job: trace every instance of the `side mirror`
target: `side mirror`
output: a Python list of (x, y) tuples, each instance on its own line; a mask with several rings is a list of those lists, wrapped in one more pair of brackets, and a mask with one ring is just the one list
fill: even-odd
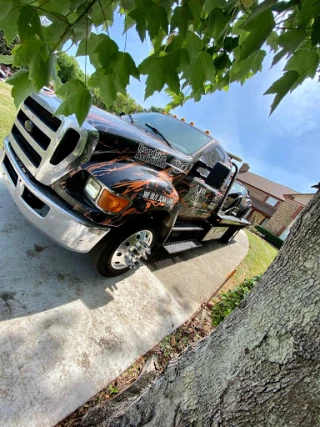
[(220, 189), (222, 186), (224, 182), (229, 175), (231, 171), (231, 168), (219, 161), (218, 161), (211, 170), (207, 178), (206, 179), (206, 183), (210, 186), (216, 189)]

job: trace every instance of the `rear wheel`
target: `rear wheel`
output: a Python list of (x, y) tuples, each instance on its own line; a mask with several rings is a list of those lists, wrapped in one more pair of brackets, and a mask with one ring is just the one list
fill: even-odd
[(120, 275), (132, 268), (138, 267), (141, 263), (141, 259), (146, 259), (151, 252), (155, 245), (157, 240), (157, 230), (150, 224), (140, 225), (122, 230), (113, 230), (108, 235), (93, 248), (89, 254), (91, 260), (97, 272), (103, 276), (107, 277)]

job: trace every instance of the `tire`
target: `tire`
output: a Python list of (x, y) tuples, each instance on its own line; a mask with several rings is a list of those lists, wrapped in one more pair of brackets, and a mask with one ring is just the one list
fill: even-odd
[(221, 242), (223, 243), (227, 243), (231, 242), (238, 233), (241, 230), (239, 229), (229, 228), (225, 233), (220, 239)]
[[(139, 242), (145, 242), (149, 247), (151, 252), (153, 250), (156, 244), (158, 236), (158, 231), (154, 226), (149, 223), (143, 224), (138, 224), (122, 229), (114, 229), (90, 251), (89, 256), (92, 263), (96, 271), (101, 275), (107, 277), (114, 277), (123, 274), (134, 266), (127, 263), (127, 256), (139, 258), (139, 253), (135, 245)], [(145, 254), (143, 247), (140, 252)]]

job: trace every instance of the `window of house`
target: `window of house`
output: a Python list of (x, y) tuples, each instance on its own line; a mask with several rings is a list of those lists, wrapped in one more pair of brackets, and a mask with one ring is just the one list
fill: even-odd
[(278, 203), (278, 199), (274, 198), (270, 196), (269, 196), (267, 200), (266, 199), (266, 203), (272, 206), (274, 206)]

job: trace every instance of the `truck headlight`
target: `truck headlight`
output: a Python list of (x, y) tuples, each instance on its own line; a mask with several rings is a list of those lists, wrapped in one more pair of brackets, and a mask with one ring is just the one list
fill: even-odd
[(122, 211), (130, 205), (130, 200), (126, 198), (116, 194), (111, 190), (101, 184), (94, 177), (90, 177), (85, 185), (84, 190), (88, 196), (92, 199), (96, 206), (105, 212), (112, 213), (117, 213)]
[(85, 191), (89, 197), (93, 199), (94, 200), (96, 200), (102, 188), (100, 185), (94, 178), (90, 177), (87, 181), (86, 185), (85, 186)]

